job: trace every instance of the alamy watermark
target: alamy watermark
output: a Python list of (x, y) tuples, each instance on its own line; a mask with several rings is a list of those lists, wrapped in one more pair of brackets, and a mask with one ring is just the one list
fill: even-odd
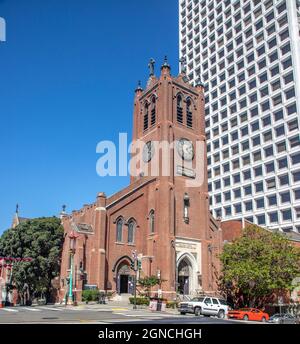
[(5, 42), (6, 40), (6, 22), (4, 18), (0, 17), (0, 42)]
[(187, 187), (200, 187), (204, 182), (206, 177), (205, 164), (206, 155), (205, 148), (205, 142), (200, 140), (195, 142), (183, 137), (173, 142), (150, 140), (146, 142), (139, 140), (129, 143), (128, 142), (126, 133), (120, 133), (119, 136), (118, 148), (113, 141), (102, 141), (98, 143), (96, 150), (101, 156), (98, 160), (96, 166), (96, 171), (98, 175), (102, 177), (109, 176), (129, 176), (138, 178), (141, 177), (155, 177), (159, 176), (166, 177), (170, 176), (179, 177), (185, 177), (185, 183)]

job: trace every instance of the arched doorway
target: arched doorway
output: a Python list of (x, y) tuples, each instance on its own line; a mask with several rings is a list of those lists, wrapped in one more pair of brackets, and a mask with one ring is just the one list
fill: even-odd
[(178, 269), (178, 293), (182, 295), (189, 295), (191, 292), (192, 272), (192, 265), (190, 261), (187, 257), (185, 257), (179, 262)]
[(117, 272), (116, 285), (117, 283), (117, 290), (118, 294), (133, 294), (134, 288), (133, 280), (132, 271), (130, 267), (130, 263), (126, 260), (124, 260), (118, 265)]

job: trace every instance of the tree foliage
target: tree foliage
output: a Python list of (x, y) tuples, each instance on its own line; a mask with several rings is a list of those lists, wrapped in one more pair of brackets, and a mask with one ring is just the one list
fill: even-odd
[(271, 298), (274, 293), (285, 292), (293, 289), (292, 282), (295, 277), (299, 276), (300, 270), (300, 250), (294, 246), (286, 237), (279, 233), (274, 233), (261, 228), (255, 225), (252, 225), (245, 228), (242, 236), (231, 243), (226, 244), (220, 258), (223, 265), (220, 280), (220, 288), (231, 297), (236, 305), (243, 306), (261, 306), (266, 300)]
[(150, 294), (151, 288), (155, 286), (160, 284), (160, 279), (155, 276), (147, 276), (143, 278), (140, 278), (138, 282), (140, 286), (142, 286), (145, 291), (146, 295), (149, 296)]
[(30, 296), (34, 293), (43, 293), (49, 296), (51, 289), (51, 280), (59, 274), (60, 268), (60, 259), (63, 242), (63, 228), (59, 219), (55, 217), (50, 218), (41, 218), (29, 220), (21, 223), (15, 228), (11, 228), (4, 232), (0, 238), (0, 256), (27, 258), (29, 257), (33, 259), (31, 262), (20, 262), (14, 263), (12, 278), (14, 284), (21, 295), (24, 292), (25, 286), (29, 288)]

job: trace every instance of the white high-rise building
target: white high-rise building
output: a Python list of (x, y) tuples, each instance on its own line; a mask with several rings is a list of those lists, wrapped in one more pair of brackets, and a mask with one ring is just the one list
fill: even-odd
[(296, 0), (179, 0), (180, 56), (186, 58), (187, 75), (192, 83), (199, 77), (204, 82), (206, 89), (206, 131), (208, 146), (209, 188), (211, 199), (211, 209), (214, 215), (223, 219), (245, 219), (271, 229), (279, 228), (284, 231), (300, 231), (300, 134), (299, 125), (300, 103), (300, 1)]

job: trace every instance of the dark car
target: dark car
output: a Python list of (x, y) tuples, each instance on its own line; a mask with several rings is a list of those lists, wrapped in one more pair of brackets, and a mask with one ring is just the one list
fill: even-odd
[(298, 319), (294, 316), (293, 315), (288, 313), (282, 314), (277, 313), (270, 317), (271, 318), (267, 321), (270, 323), (281, 324), (295, 324), (299, 323)]

